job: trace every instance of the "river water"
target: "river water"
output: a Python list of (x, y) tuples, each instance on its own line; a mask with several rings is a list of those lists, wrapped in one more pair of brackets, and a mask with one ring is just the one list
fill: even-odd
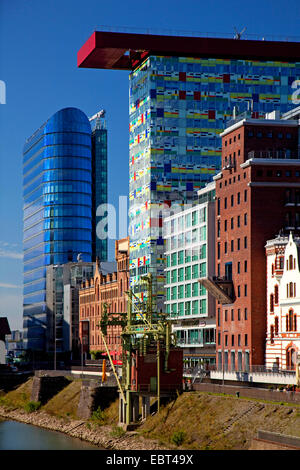
[(31, 425), (14, 421), (0, 421), (0, 450), (99, 450), (100, 448), (79, 439), (73, 438), (62, 433), (48, 430)]

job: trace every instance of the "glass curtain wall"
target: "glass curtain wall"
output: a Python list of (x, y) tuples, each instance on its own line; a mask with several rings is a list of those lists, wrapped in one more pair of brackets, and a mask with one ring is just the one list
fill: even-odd
[(92, 222), (91, 218), (92, 196), (92, 187), (91, 128), (87, 116), (77, 108), (66, 108), (57, 112), (26, 141), (23, 154), (23, 181), (24, 217), (23, 238), (24, 260), (24, 303), (23, 312), (24, 344), (26, 348), (44, 350), (47, 325), (46, 288), (46, 265), (61, 264), (76, 260), (79, 254), (83, 261), (91, 261), (92, 253)]

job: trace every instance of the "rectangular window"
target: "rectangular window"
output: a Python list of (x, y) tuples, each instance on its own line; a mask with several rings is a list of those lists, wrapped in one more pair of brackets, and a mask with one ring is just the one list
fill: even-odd
[(184, 314), (184, 302), (180, 302), (178, 305), (178, 312), (180, 316), (183, 316)]
[(188, 265), (185, 269), (185, 280), (190, 280), (191, 278), (191, 267), (189, 266)]
[(199, 219), (199, 223), (203, 223), (206, 222), (206, 209), (205, 207), (201, 209), (200, 208)]
[(244, 315), (246, 321), (247, 319), (247, 308), (245, 308)]
[(198, 264), (196, 264), (192, 266), (192, 278), (194, 279), (199, 277), (199, 273)]
[(178, 252), (178, 264), (183, 264), (184, 262), (184, 250), (182, 250)]
[(244, 193), (244, 201), (247, 202), (247, 191), (245, 188)]
[(199, 264), (199, 277), (205, 277), (206, 275), (206, 263), (203, 263)]
[(231, 335), (231, 346), (234, 346), (234, 335)]
[(192, 214), (192, 225), (194, 226), (198, 224), (198, 213), (197, 211), (193, 211)]
[(177, 298), (177, 287), (175, 286), (176, 287), (172, 287), (171, 294), (171, 300), (176, 300)]
[(172, 253), (171, 258), (171, 266), (176, 266), (177, 264), (177, 253)]
[(245, 213), (244, 216), (244, 224), (246, 227), (247, 223), (247, 213)]
[(249, 335), (245, 334), (245, 346), (248, 346), (248, 336)]
[(191, 297), (191, 286), (190, 284), (186, 284), (185, 287), (185, 297), (187, 298)]
[(192, 313), (193, 315), (197, 315), (199, 312), (199, 302), (200, 301), (196, 300), (192, 302)]
[(231, 321), (234, 321), (234, 311), (235, 310), (231, 309)]
[(185, 315), (190, 315), (191, 313), (191, 302), (189, 301), (187, 302), (185, 302)]
[(199, 290), (199, 284), (200, 283), (196, 282), (192, 284), (192, 295), (193, 297), (198, 296)]
[(244, 247), (246, 250), (247, 246), (247, 236), (245, 236), (244, 239)]
[(184, 281), (184, 268), (179, 268), (178, 271), (178, 282), (180, 282)]
[(185, 227), (187, 228), (191, 227), (191, 214), (189, 213), (190, 214), (186, 214), (185, 217)]
[(199, 313), (202, 314), (206, 314), (207, 312), (206, 299), (200, 299), (200, 306)]
[(244, 271), (246, 274), (247, 270), (247, 260), (245, 260), (244, 263)]
[(191, 249), (186, 249), (185, 252), (185, 262), (187, 263), (191, 262)]
[(206, 241), (207, 236), (206, 235), (206, 226), (204, 226), (200, 228), (200, 236), (199, 241)]
[(178, 297), (179, 299), (183, 299), (184, 297), (184, 285), (182, 284), (178, 286)]
[(241, 320), (240, 309), (238, 309), (238, 320), (240, 321)]

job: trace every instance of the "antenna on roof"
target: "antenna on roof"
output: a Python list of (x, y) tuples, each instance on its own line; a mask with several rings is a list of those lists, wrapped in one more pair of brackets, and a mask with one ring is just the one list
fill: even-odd
[(241, 39), (242, 34), (245, 32), (246, 28), (246, 27), (243, 28), (241, 32), (237, 32), (239, 31), (234, 27), (234, 28), (236, 32), (234, 39), (239, 39), (237, 40)]

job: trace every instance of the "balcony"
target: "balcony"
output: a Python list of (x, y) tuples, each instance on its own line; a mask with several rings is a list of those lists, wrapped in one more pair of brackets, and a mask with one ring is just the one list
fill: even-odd
[(220, 277), (214, 276), (213, 278), (205, 277), (207, 278), (202, 278), (197, 281), (204, 286), (207, 291), (222, 304), (232, 304), (235, 298), (233, 284), (232, 280), (226, 277)]

